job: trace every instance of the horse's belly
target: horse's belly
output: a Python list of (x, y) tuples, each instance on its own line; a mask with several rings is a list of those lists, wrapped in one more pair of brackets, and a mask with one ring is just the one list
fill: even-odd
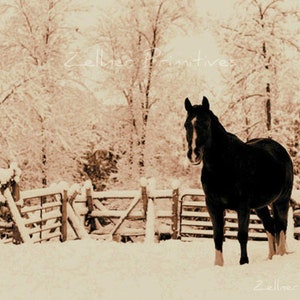
[(279, 179), (279, 176), (275, 177), (273, 172), (273, 174), (266, 177), (264, 173), (254, 179), (250, 178), (244, 178), (244, 180), (228, 180), (228, 177), (221, 180), (207, 180), (203, 177), (202, 183), (206, 196), (216, 202), (226, 209), (231, 209), (236, 210), (241, 207), (254, 208), (262, 207), (270, 204), (278, 198), (282, 190), (282, 183)]

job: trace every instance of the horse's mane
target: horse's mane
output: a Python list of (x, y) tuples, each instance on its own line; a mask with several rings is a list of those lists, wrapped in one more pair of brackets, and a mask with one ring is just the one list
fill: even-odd
[(218, 129), (224, 132), (228, 133), (221, 123), (220, 122), (217, 116), (211, 111), (209, 111), (211, 121), (213, 126)]
[(221, 123), (216, 115), (211, 111), (210, 112), (210, 116), (213, 126), (220, 132), (227, 135), (232, 141), (237, 141), (243, 143), (243, 142), (239, 137), (232, 133), (227, 131)]

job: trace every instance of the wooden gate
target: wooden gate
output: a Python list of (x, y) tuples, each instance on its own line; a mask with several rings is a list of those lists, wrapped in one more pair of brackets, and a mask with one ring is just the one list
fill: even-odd
[(3, 192), (3, 196), (7, 204), (7, 208), (12, 220), (12, 226), (13, 232), (10, 238), (9, 238), (3, 242), (12, 242), (16, 244), (23, 243), (34, 243), (56, 239), (64, 242), (67, 238), (67, 193), (58, 187), (54, 188), (47, 188), (24, 191), (20, 192), (17, 184), (16, 183), (11, 191), (11, 187), (6, 187)]
[[(188, 241), (203, 237), (213, 237), (213, 232), (212, 225), (209, 214), (206, 207), (205, 200), (205, 196), (203, 190), (193, 189), (188, 190), (184, 190), (180, 196), (181, 202), (180, 227), (180, 236), (183, 241)], [(260, 240), (265, 240), (267, 239), (262, 222), (260, 220), (253, 210), (250, 215), (249, 232), (249, 239)], [(225, 238), (237, 238), (238, 225), (237, 216), (237, 212), (226, 210), (225, 219), (224, 234)]]
[(67, 193), (59, 187), (52, 188), (47, 188), (31, 190), (20, 192), (20, 196), (24, 203), (24, 204), (20, 210), (21, 216), (24, 220), (24, 223), (28, 231), (29, 236), (34, 243), (56, 239), (64, 242), (67, 238)]
[(146, 179), (141, 179), (141, 190), (113, 191), (103, 191), (99, 192), (95, 191), (90, 187), (86, 189), (86, 196), (78, 195), (74, 200), (72, 205), (77, 214), (81, 215), (84, 220), (90, 228), (90, 233), (94, 238), (99, 239), (112, 240), (110, 239), (126, 241), (134, 239), (139, 241), (148, 240), (160, 239), (167, 236), (174, 239), (178, 238), (178, 186), (174, 186), (173, 189), (165, 190), (156, 190), (153, 184), (149, 183)]

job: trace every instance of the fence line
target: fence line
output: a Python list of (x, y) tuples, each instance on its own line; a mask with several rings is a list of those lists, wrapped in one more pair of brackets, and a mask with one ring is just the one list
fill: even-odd
[[(139, 190), (117, 191), (94, 191), (90, 185), (67, 191), (67, 188), (58, 185), (46, 188), (24, 191), (20, 191), (17, 184), (12, 188), (4, 188), (3, 195), (13, 218), (13, 225), (1, 221), (0, 227), (4, 230), (13, 230), (13, 239), (16, 243), (25, 242), (29, 243), (46, 241), (52, 239), (67, 240), (69, 227), (75, 234), (75, 238), (83, 239), (94, 238), (123, 240), (141, 237), (149, 241), (164, 238), (181, 239), (185, 241), (205, 237), (212, 237), (213, 233), (210, 218), (206, 208), (204, 191), (200, 189), (180, 189), (178, 182), (173, 183), (171, 189), (156, 189), (155, 184), (143, 179)], [(225, 238), (236, 238), (238, 229), (236, 212), (226, 210), (225, 221)], [(261, 222), (255, 214), (250, 214), (249, 237), (253, 239), (262, 240), (267, 239)], [(300, 191), (293, 191), (292, 200), (294, 204), (293, 218), (300, 218)], [(299, 227), (292, 230), (295, 237), (300, 237)], [(112, 205), (115, 201), (119, 204)]]

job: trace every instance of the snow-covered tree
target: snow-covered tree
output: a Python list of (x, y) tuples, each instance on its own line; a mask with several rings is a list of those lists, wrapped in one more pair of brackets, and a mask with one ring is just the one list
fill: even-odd
[(0, 54), (1, 58), (0, 63), (1, 68), (0, 77), (1, 83), (0, 100), (1, 122), (1, 159), (6, 163), (12, 159), (18, 160), (23, 172), (23, 181), (29, 186), (45, 185), (54, 180), (71, 180), (78, 176), (77, 162), (84, 153), (89, 142), (96, 138), (99, 133), (95, 131), (100, 118), (97, 114), (100, 110), (99, 104), (79, 78), (81, 70), (71, 70), (64, 65), (78, 35), (77, 25), (70, 19), (70, 14), (75, 12), (79, 18), (81, 9), (71, 1), (39, 0), (15, 0), (0, 4), (0, 11), (3, 15), (0, 34), (1, 43)]
[[(296, 2), (288, 0), (284, 1), (276, 0), (252, 0), (250, 1), (237, 1), (232, 18), (227, 22), (219, 22), (216, 28), (221, 50), (227, 55), (230, 61), (230, 66), (224, 76), (228, 89), (228, 97), (230, 101), (224, 118), (234, 123), (244, 124), (241, 132), (246, 139), (256, 136), (271, 136), (280, 129), (274, 123), (274, 113), (282, 108), (288, 111), (291, 104), (295, 102), (299, 75), (299, 54), (300, 50), (299, 41), (298, 23), (300, 17)], [(232, 115), (236, 117), (234, 122)]]
[(165, 55), (167, 40), (174, 34), (174, 30), (180, 29), (185, 30), (192, 25), (189, 21), (193, 14), (193, 8), (192, 1), (153, 0), (147, 1), (140, 0), (138, 1), (124, 1), (114, 10), (101, 15), (101, 21), (98, 30), (98, 41), (101, 51), (101, 68), (106, 71), (106, 79), (104, 84), (118, 91), (121, 96), (126, 100), (127, 106), (126, 116), (128, 124), (129, 134), (127, 154), (130, 174), (145, 175), (145, 160), (146, 144), (150, 142), (147, 137), (150, 112), (154, 106), (161, 98), (162, 90), (166, 88), (166, 81), (162, 79), (165, 72), (170, 72), (170, 68), (166, 68), (163, 62)]

